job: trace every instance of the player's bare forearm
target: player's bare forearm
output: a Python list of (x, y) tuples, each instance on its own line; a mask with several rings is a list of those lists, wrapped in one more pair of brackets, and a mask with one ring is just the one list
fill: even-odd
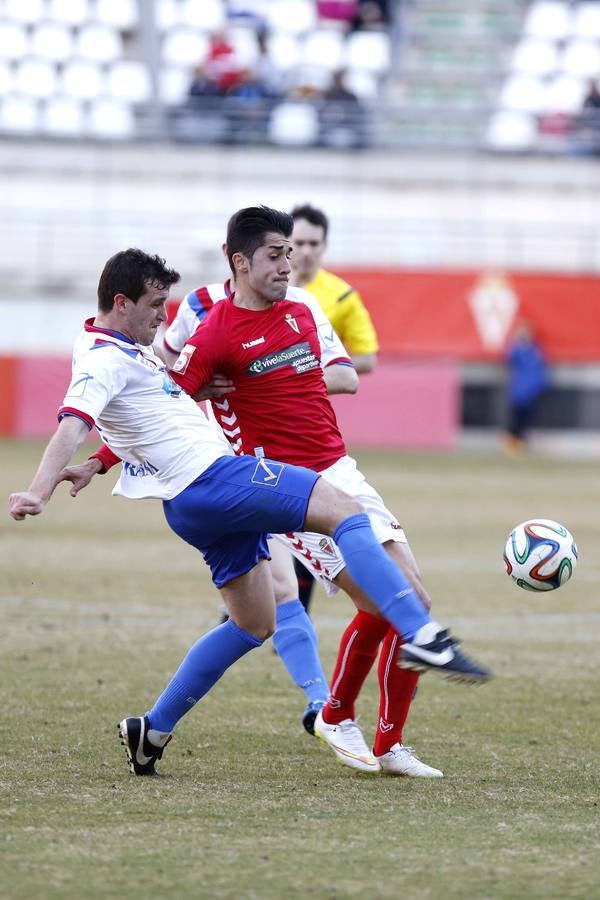
[(359, 380), (356, 371), (352, 366), (345, 364), (334, 364), (327, 366), (324, 370), (323, 375), (327, 390), (330, 395), (343, 393), (350, 394), (355, 394), (358, 388)]
[(70, 460), (89, 432), (87, 425), (80, 418), (65, 415), (47, 446), (37, 471), (27, 491), (17, 492), (9, 496), (9, 514), (16, 520), (22, 520), (28, 515), (37, 515), (42, 512), (60, 479), (60, 474)]

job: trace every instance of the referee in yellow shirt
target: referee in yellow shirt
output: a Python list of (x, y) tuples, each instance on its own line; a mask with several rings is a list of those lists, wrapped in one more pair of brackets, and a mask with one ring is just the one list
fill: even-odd
[(305, 204), (295, 207), (291, 213), (294, 223), (292, 238), (293, 251), (291, 259), (292, 273), (291, 283), (307, 290), (314, 295), (351, 357), (358, 374), (365, 374), (372, 371), (376, 364), (378, 345), (376, 333), (369, 314), (359, 293), (342, 279), (322, 267), (322, 259), (327, 247), (328, 219), (320, 209)]
[[(342, 279), (322, 267), (322, 259), (326, 249), (329, 223), (323, 211), (308, 204), (295, 206), (291, 213), (294, 223), (292, 238), (293, 253), (290, 260), (292, 268), (291, 283), (308, 291), (314, 295), (348, 352), (359, 375), (373, 371), (377, 362), (378, 341), (372, 321), (359, 293)], [(299, 598), (308, 613), (315, 579), (299, 561), (295, 559), (295, 567), (299, 585)]]

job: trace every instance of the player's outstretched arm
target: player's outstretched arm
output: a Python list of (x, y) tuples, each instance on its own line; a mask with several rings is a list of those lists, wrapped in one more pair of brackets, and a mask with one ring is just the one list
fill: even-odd
[(88, 425), (82, 420), (74, 416), (65, 416), (62, 420), (47, 446), (37, 471), (28, 490), (11, 494), (8, 503), (9, 514), (16, 520), (22, 520), (28, 515), (37, 515), (42, 512), (60, 480), (59, 476), (89, 432)]

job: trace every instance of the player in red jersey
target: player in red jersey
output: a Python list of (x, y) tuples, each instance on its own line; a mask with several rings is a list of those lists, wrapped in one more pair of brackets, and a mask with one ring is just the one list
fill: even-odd
[[(228, 255), (237, 291), (215, 304), (203, 323), (187, 341), (173, 369), (173, 377), (193, 397), (217, 372), (227, 377), (236, 389), (221, 402), (212, 402), (217, 419), (227, 431), (235, 427), (238, 452), (273, 458), (312, 468), (358, 498), (365, 506), (378, 539), (411, 579), (426, 607), (431, 605), (401, 527), (348, 457), (328, 396), (320, 364), (320, 347), (313, 315), (307, 305), (286, 299), (273, 301), (253, 289), (253, 280), (258, 280), (254, 261), (236, 253)], [(322, 535), (290, 535), (284, 540), (295, 555), (314, 565), (322, 583), (346, 589), (360, 610), (344, 634), (328, 704), (318, 716), (314, 727), (345, 764), (367, 771), (437, 777), (442, 773), (424, 764), (402, 743), (402, 731), (419, 675), (396, 666), (401, 640), (349, 577), (336, 547)], [(373, 755), (354, 721), (354, 702), (383, 642), (379, 673), (381, 695), (379, 722)], [(257, 211), (242, 210), (230, 219), (227, 246), (240, 220)], [(289, 253), (289, 243), (283, 240), (267, 247), (272, 258)]]

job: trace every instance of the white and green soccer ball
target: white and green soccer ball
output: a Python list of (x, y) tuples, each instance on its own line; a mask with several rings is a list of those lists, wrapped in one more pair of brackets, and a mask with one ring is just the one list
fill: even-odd
[(564, 526), (553, 520), (539, 518), (528, 520), (516, 526), (509, 535), (505, 545), (504, 558), (507, 572), (519, 587), (532, 591), (540, 592), (554, 590), (562, 586), (571, 578), (578, 559), (578, 549), (572, 535)]

